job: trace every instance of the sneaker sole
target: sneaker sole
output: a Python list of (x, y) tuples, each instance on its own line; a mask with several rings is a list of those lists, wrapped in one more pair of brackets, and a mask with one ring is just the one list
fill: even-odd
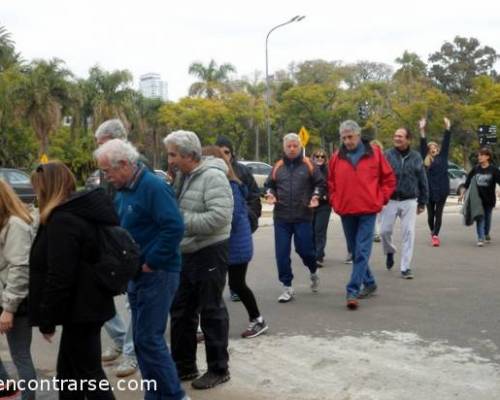
[(221, 380), (216, 383), (211, 385), (207, 385), (202, 387), (196, 387), (192, 382), (191, 387), (192, 385), (193, 389), (200, 390), (204, 390), (213, 388), (230, 380), (230, 375), (224, 376)]
[(278, 299), (278, 303), (286, 303), (291, 302), (294, 298), (295, 297), (291, 297), (291, 298), (287, 300), (283, 299)]
[(179, 376), (180, 381), (191, 381), (199, 377), (199, 372), (195, 372), (197, 373), (184, 374), (186, 375)]
[(253, 335), (249, 336), (242, 336), (242, 338), (247, 339), (255, 338), (256, 337), (262, 334), (263, 334), (268, 331), (269, 327), (267, 326), (261, 330)]
[(403, 280), (404, 279), (410, 280), (415, 278), (412, 276), (402, 276)]

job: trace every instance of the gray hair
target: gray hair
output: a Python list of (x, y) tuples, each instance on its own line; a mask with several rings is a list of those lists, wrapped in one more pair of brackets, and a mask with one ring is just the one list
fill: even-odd
[(120, 161), (126, 161), (132, 164), (136, 164), (139, 159), (139, 153), (135, 147), (129, 142), (119, 139), (113, 139), (108, 141), (99, 147), (94, 153), (95, 160), (96, 159), (106, 156), (110, 162), (111, 166), (116, 167)]
[(355, 121), (351, 120), (347, 120), (342, 122), (339, 128), (339, 132), (340, 136), (343, 132), (352, 132), (358, 135), (362, 134), (361, 133), (361, 129), (359, 125)]
[(195, 161), (201, 160), (202, 153), (202, 149), (200, 141), (196, 133), (189, 131), (179, 130), (171, 133), (166, 136), (163, 142), (166, 146), (170, 144), (175, 145), (181, 156), (192, 156)]
[(121, 139), (126, 140), (128, 135), (127, 131), (124, 125), (120, 119), (112, 119), (104, 122), (100, 124), (95, 133), (95, 138), (99, 138), (108, 137), (111, 139)]
[(301, 145), (300, 139), (298, 135), (295, 133), (287, 133), (283, 138), (283, 143), (285, 146), (288, 142), (295, 141), (299, 142), (299, 145)]

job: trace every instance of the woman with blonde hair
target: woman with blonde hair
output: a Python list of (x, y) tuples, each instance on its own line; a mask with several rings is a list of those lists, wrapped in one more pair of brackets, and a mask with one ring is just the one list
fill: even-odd
[(227, 175), (232, 189), (234, 202), (233, 215), (229, 240), (228, 275), (229, 287), (233, 292), (237, 294), (247, 311), (249, 318), (249, 327), (240, 335), (244, 338), (252, 338), (260, 335), (264, 333), (268, 330), (268, 326), (261, 315), (254, 295), (252, 291), (247, 285), (246, 280), (246, 276), (248, 265), (253, 255), (253, 248), (252, 235), (247, 206), (245, 199), (248, 194), (246, 188), (235, 174), (231, 164), (225, 157), (220, 147), (216, 146), (207, 146), (202, 149), (203, 156), (211, 156), (222, 159), (228, 168)]
[(427, 142), (425, 129), (427, 122), (423, 117), (419, 122), (420, 133), (421, 137), (420, 142), (420, 151), (421, 155), (424, 160), (424, 165), (426, 170), (429, 189), (429, 203), (427, 204), (428, 224), (431, 234), (431, 242), (433, 247), (440, 247), (440, 241), (439, 236), (444, 208), (450, 189), (448, 173), (448, 161), (451, 133), (450, 128), (451, 124), (449, 118), (444, 118), (445, 129), (442, 142), (440, 147), (436, 142)]
[[(7, 183), (0, 179), (0, 297), (1, 301), (0, 328), (0, 333), (6, 335), (7, 341), (12, 359), (17, 369), (20, 378), (26, 382), (37, 378), (30, 351), (32, 338), (32, 331), (27, 314), (27, 304), (29, 273), (29, 254), (34, 234), (33, 227), (33, 218), (27, 208)], [(9, 377), (0, 359), (0, 382), (4, 385), (0, 386), (0, 398), (5, 398), (17, 392), (15, 387), (6, 386)], [(26, 388), (22, 395), (22, 400), (35, 399), (35, 393)]]
[[(73, 398), (100, 399), (115, 399), (111, 391), (105, 389), (106, 377), (101, 364), (101, 343), (100, 334), (102, 325), (114, 316), (115, 312), (112, 294), (98, 286), (92, 271), (92, 266), (98, 261), (99, 249), (97, 225), (118, 225), (119, 221), (111, 201), (102, 188), (89, 191), (76, 192), (76, 179), (67, 166), (57, 160), (41, 165), (32, 173), (31, 179), (38, 201), (40, 212), (40, 225), (32, 249), (30, 259), (29, 314), (32, 324), (38, 327), (46, 340), (51, 343), (57, 325), (62, 325), (62, 329), (57, 364), (57, 378), (73, 380), (80, 382), (79, 393), (72, 392), (66, 387), (59, 392), (59, 399)], [(89, 385), (91, 381), (100, 382), (95, 390)]]

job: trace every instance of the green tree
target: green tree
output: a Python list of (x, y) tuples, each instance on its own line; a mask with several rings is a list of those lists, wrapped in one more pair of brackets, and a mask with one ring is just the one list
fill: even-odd
[(426, 78), (427, 66), (420, 58), (417, 54), (405, 50), (401, 57), (396, 58), (395, 62), (401, 66), (394, 74), (393, 79), (398, 80), (404, 83), (411, 83), (415, 81), (420, 81)]
[(230, 86), (228, 83), (228, 75), (237, 71), (231, 63), (225, 63), (217, 67), (215, 60), (211, 60), (207, 67), (199, 62), (192, 63), (189, 68), (189, 73), (199, 79), (199, 81), (192, 84), (189, 89), (189, 96), (205, 96), (210, 99), (228, 90)]
[(0, 73), (13, 66), (19, 63), (20, 59), (19, 54), (16, 52), (14, 43), (9, 32), (8, 32), (4, 26), (0, 26)]

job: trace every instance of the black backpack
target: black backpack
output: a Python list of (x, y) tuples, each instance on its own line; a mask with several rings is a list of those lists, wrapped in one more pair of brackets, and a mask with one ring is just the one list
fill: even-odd
[(119, 226), (103, 225), (98, 225), (97, 230), (97, 238), (99, 245), (99, 257), (97, 262), (92, 265), (95, 277), (99, 286), (110, 294), (114, 296), (122, 294), (126, 292), (129, 281), (137, 276), (140, 270), (140, 251), (139, 247), (127, 230)]

